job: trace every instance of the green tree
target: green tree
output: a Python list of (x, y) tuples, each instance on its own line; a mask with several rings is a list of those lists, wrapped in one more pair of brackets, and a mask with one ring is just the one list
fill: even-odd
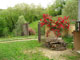
[(0, 16), (0, 37), (3, 36), (7, 36), (8, 34), (8, 28), (6, 26), (6, 21), (2, 18)]
[(63, 9), (62, 15), (65, 16), (69, 16), (70, 19), (76, 19), (77, 21), (78, 13), (78, 0), (67, 0), (65, 5)]
[(51, 6), (50, 4), (46, 10), (46, 12), (50, 15), (54, 16), (61, 15), (62, 14), (62, 10), (65, 4), (66, 0), (56, 0), (55, 3), (54, 2)]
[(23, 15), (22, 15), (20, 16), (19, 16), (18, 20), (15, 25), (15, 29), (13, 31), (15, 35), (20, 36), (22, 35), (23, 29), (22, 31), (23, 28), (22, 27), (24, 23), (25, 25), (26, 21)]
[(7, 27), (8, 27), (10, 32), (12, 32), (12, 30), (16, 27), (14, 26), (16, 22), (18, 19), (19, 14), (18, 11), (17, 11), (13, 8), (9, 7), (9, 8), (4, 10), (0, 12), (0, 16), (5, 19), (7, 23)]

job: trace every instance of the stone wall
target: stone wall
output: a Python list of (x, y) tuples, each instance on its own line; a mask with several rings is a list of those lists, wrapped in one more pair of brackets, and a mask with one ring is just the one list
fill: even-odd
[[(71, 24), (69, 30), (70, 31), (67, 31), (63, 30), (61, 34), (62, 37), (67, 36), (65, 35), (73, 36), (72, 32), (75, 30), (75, 24)], [(50, 37), (56, 37), (56, 36), (53, 31), (50, 31), (49, 35), (47, 36)], [(45, 30), (45, 37), (47, 34), (47, 32), (49, 29), (46, 25)]]
[[(50, 31), (48, 35), (48, 37), (56, 37), (56, 36), (53, 31)], [(47, 36), (47, 32), (49, 29), (46, 25), (45, 30), (45, 36)]]

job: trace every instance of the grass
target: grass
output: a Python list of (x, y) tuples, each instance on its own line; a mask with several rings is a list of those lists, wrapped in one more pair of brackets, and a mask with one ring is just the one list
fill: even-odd
[(28, 25), (37, 32), (35, 33), (38, 33), (38, 22), (40, 21), (34, 21), (36, 22), (32, 22), (32, 23)]
[[(29, 23), (29, 26), (36, 31), (36, 35), (38, 35), (38, 24), (39, 20), (34, 22), (33, 21), (30, 25)], [(41, 34), (44, 35), (45, 33), (45, 26), (41, 27)]]
[(71, 56), (67, 55), (63, 56), (68, 60), (80, 60), (80, 54), (76, 56)]
[(72, 43), (73, 41), (73, 37), (63, 37), (64, 41), (68, 43)]
[(73, 48), (73, 42), (72, 44), (73, 40), (73, 37), (64, 37), (63, 39), (67, 44), (68, 42), (68, 46), (67, 47), (71, 49)]
[(37, 52), (33, 53), (32, 52), (28, 53), (24, 53), (25, 49), (27, 51), (28, 50), (37, 49), (35, 48), (40, 47), (41, 43), (40, 45), (37, 41), (29, 41), (25, 42), (21, 42), (11, 43), (0, 44), (0, 60), (48, 60), (50, 59), (44, 56), (43, 55), (41, 52)]

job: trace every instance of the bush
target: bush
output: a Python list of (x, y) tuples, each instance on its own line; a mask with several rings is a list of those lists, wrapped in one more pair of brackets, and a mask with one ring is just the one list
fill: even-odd
[(31, 28), (29, 28), (29, 35), (35, 35), (36, 34), (35, 30), (34, 30)]
[(5, 27), (3, 30), (3, 34), (5, 37), (9, 35), (9, 31), (8, 27)]

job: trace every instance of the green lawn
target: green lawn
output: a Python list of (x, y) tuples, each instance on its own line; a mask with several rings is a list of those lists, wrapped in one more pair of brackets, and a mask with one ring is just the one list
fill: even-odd
[(13, 43), (9, 43), (1, 44), (0, 42), (0, 60), (48, 60), (50, 59), (44, 56), (43, 55), (42, 53), (38, 51), (34, 53), (30, 52), (26, 52), (25, 54), (25, 51), (27, 51), (35, 49), (35, 51), (38, 46), (39, 48), (41, 44), (34, 40), (34, 41), (20, 42)]
[(62, 56), (66, 58), (66, 60), (80, 60), (80, 54), (76, 56), (73, 56), (66, 55)]
[(67, 47), (71, 49), (74, 48), (73, 45), (72, 41), (73, 43), (73, 37), (64, 37), (63, 40), (67, 43)]
[(29, 24), (29, 28), (30, 27), (36, 31), (36, 35), (38, 32), (38, 22), (40, 21), (34, 21), (36, 22), (31, 22), (33, 23)]

